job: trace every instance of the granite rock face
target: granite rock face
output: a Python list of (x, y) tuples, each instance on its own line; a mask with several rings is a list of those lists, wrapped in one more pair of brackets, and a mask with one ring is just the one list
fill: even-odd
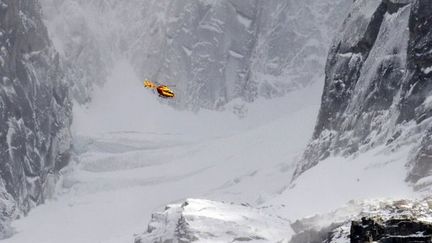
[(52, 192), (52, 188), (60, 169), (66, 165), (69, 159), (70, 141), (71, 106), (68, 90), (68, 85), (64, 82), (62, 72), (59, 68), (59, 58), (48, 37), (46, 29), (41, 20), (41, 8), (36, 0), (0, 0), (0, 7), (0, 151), (0, 212), (0, 238), (7, 236), (8, 232), (7, 222), (16, 216), (27, 213), (32, 207), (43, 202)]
[(329, 54), (326, 67), (326, 78), (321, 108), (313, 139), (298, 166), (296, 176), (314, 166), (320, 161), (331, 155), (349, 155), (383, 145), (396, 150), (399, 146), (415, 144), (415, 155), (409, 163), (411, 170), (407, 179), (415, 183), (432, 174), (428, 166), (432, 160), (426, 155), (430, 154), (430, 132), (426, 132), (431, 128), (432, 62), (432, 29), (429, 24), (432, 19), (432, 2), (425, 0), (399, 1), (378, 0), (371, 1), (356, 0), (353, 9), (345, 21), (341, 32), (334, 42)]

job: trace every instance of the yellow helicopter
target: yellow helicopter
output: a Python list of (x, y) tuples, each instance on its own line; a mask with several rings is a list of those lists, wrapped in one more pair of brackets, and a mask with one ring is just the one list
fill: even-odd
[(166, 85), (162, 85), (158, 84), (146, 79), (144, 82), (144, 87), (148, 88), (149, 89), (156, 90), (161, 98), (173, 98), (175, 97), (175, 93)]

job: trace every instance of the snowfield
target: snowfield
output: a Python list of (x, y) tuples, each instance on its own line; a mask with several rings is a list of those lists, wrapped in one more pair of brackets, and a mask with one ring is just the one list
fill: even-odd
[[(95, 95), (92, 103), (86, 108), (75, 106), (74, 128), (76, 157), (73, 165), (66, 169), (56, 198), (31, 211), (28, 216), (14, 222), (16, 234), (4, 242), (11, 243), (31, 242), (52, 243), (62, 242), (69, 243), (120, 243), (133, 242), (136, 236), (146, 231), (152, 212), (161, 211), (166, 204), (180, 202), (188, 198), (199, 198), (243, 204), (262, 209), (265, 215), (277, 215), (277, 220), (269, 221), (267, 227), (277, 229), (287, 222), (336, 209), (351, 200), (375, 197), (384, 198), (398, 198), (413, 197), (411, 190), (403, 180), (406, 173), (404, 162), (409, 151), (402, 148), (396, 153), (390, 153), (380, 148), (350, 159), (331, 157), (305, 173), (291, 184), (295, 164), (311, 136), (319, 105), (320, 86), (314, 85), (283, 98), (257, 101), (253, 105), (235, 101), (222, 112), (202, 111), (198, 114), (174, 110), (154, 94), (142, 87), (142, 83), (127, 62), (121, 61), (114, 69), (107, 85)], [(241, 217), (241, 211), (218, 209), (224, 217)], [(240, 105), (247, 113), (243, 120), (233, 114), (233, 110)], [(288, 227), (284, 239), (289, 239), (291, 233)], [(261, 224), (257, 224), (257, 231), (264, 230)]]
[[(89, 243), (134, 242), (134, 235), (146, 231), (152, 212), (159, 211), (168, 203), (179, 202), (187, 198), (201, 198), (251, 204), (258, 207), (288, 187), (296, 158), (301, 154), (311, 135), (319, 105), (320, 87), (313, 86), (284, 98), (258, 101), (254, 104), (244, 104), (240, 101), (235, 101), (222, 112), (202, 111), (196, 114), (173, 109), (143, 87), (141, 78), (136, 77), (127, 62), (122, 61), (118, 64), (104, 88), (96, 93), (92, 102), (86, 110), (76, 106), (74, 119), (75, 149), (78, 154), (74, 165), (65, 170), (57, 198), (31, 211), (28, 216), (14, 222), (17, 233), (5, 242), (38, 242), (42, 243), (73, 242)], [(233, 114), (233, 109), (239, 105), (247, 107), (247, 116), (242, 119)]]

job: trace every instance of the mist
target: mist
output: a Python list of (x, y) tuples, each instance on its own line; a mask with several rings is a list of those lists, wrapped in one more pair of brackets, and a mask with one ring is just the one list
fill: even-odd
[[(0, 153), (0, 211), (0, 239), (7, 243), (42, 242), (89, 243), (236, 242), (356, 242), (362, 238), (376, 242), (389, 238), (432, 239), (429, 230), (432, 223), (430, 210), (431, 102), (431, 39), (428, 24), (432, 4), (421, 0), (398, 1), (374, 0), (219, 0), (27, 0), (15, 0), (0, 0), (0, 73), (3, 78), (0, 92)], [(395, 221), (413, 225), (416, 232), (406, 230)], [(168, 89), (173, 95), (163, 95), (161, 88)], [(155, 86), (145, 87), (144, 80)], [(379, 233), (370, 236), (368, 230)]]

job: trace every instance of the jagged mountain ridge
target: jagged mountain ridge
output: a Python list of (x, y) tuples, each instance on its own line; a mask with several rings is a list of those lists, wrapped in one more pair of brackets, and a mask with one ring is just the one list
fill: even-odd
[(69, 128), (71, 121), (71, 105), (67, 83), (63, 79), (63, 74), (59, 67), (59, 58), (50, 41), (45, 27), (41, 19), (41, 10), (37, 1), (31, 0), (1, 0), (0, 5), (0, 102), (0, 202), (0, 239), (9, 234), (8, 221), (19, 215), (26, 213), (34, 206), (43, 202), (51, 193), (60, 169), (68, 163), (71, 138)]
[(426, 24), (431, 21), (432, 5), (430, 1), (417, 0), (409, 1), (371, 1), (357, 0), (349, 16), (344, 23), (343, 30), (331, 47), (326, 68), (326, 78), (321, 108), (313, 139), (304, 154), (304, 158), (299, 164), (296, 172), (297, 176), (331, 155), (349, 155), (368, 150), (383, 144), (391, 150), (407, 144), (413, 147), (414, 155), (409, 163), (410, 170), (408, 180), (415, 183), (431, 174), (430, 166), (430, 136), (431, 118), (430, 96), (432, 87), (430, 83), (432, 60), (431, 51), (432, 45), (431, 30)]

